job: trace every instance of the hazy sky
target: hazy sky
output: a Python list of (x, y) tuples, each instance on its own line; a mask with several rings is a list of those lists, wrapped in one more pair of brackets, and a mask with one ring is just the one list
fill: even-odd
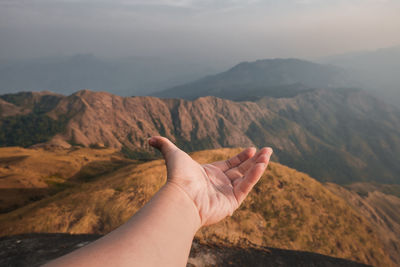
[(372, 49), (400, 45), (400, 0), (215, 0), (70, 0), (0, 0), (0, 58), (52, 56), (79, 53), (93, 53), (99, 56), (149, 56), (176, 57), (199, 60), (219, 60), (231, 62), (273, 57), (300, 57), (305, 58), (316, 57), (348, 51)]

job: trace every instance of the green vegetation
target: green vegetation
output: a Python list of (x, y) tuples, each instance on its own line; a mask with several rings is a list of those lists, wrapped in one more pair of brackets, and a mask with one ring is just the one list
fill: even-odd
[(346, 188), (347, 188), (354, 191), (359, 195), (362, 197), (367, 197), (370, 192), (378, 191), (383, 193), (386, 194), (395, 196), (400, 198), (400, 185), (396, 184), (382, 184), (374, 182), (370, 182), (366, 183), (358, 182), (359, 183), (355, 183), (347, 185)]
[(50, 187), (49, 192), (52, 196), (52, 194), (56, 194), (66, 189), (68, 189), (74, 186), (75, 185), (66, 181), (61, 181), (63, 182), (52, 180), (45, 180), (46, 184)]
[(200, 139), (196, 138), (194, 131), (191, 138), (191, 142), (189, 142), (180, 137), (176, 137), (176, 145), (185, 151), (195, 151), (209, 149), (213, 148), (213, 140), (210, 136), (204, 137), (206, 138)]
[(99, 178), (104, 175), (111, 173), (133, 162), (126, 160), (115, 160), (111, 159), (110, 161), (93, 161), (83, 166), (80, 170), (73, 178), (75, 180), (83, 182), (90, 182), (95, 180)]
[(125, 146), (123, 148), (122, 146), (121, 152), (123, 155), (129, 159), (139, 160), (144, 161), (152, 160), (156, 158), (161, 156), (161, 154), (157, 151), (154, 150), (154, 153), (151, 152), (147, 150), (143, 150), (137, 149), (138, 150), (133, 150)]
[(0, 98), (4, 100), (17, 106), (32, 110), (33, 113), (38, 114), (43, 114), (53, 109), (59, 102), (61, 98), (60, 96), (50, 94), (46, 95), (42, 95), (31, 92), (22, 92), (14, 94), (9, 94), (1, 95)]
[(117, 192), (123, 192), (124, 191), (122, 187), (118, 186), (113, 189)]
[(48, 141), (53, 136), (57, 133), (62, 132), (65, 130), (67, 120), (65, 116), (60, 116), (57, 121), (43, 114), (31, 113), (29, 114), (3, 118), (0, 122), (1, 131), (0, 132), (0, 147), (9, 146), (18, 146), (27, 147), (31, 145)]
[(7, 102), (11, 103), (17, 106), (21, 106), (27, 102), (26, 100), (27, 98), (31, 98), (33, 94), (31, 93), (33, 92), (22, 92), (14, 94), (9, 94), (1, 95), (0, 98)]

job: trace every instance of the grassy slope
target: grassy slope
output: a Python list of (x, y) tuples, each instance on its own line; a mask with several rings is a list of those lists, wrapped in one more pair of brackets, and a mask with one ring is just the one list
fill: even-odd
[(360, 196), (367, 196), (369, 192), (371, 192), (378, 191), (388, 195), (392, 195), (400, 198), (400, 185), (394, 184), (382, 184), (376, 183), (370, 182), (372, 183), (367, 183), (357, 182), (359, 183), (354, 183), (347, 186), (346, 187), (353, 191), (357, 192)]
[(25, 149), (17, 147), (0, 148), (0, 212), (9, 211), (26, 204), (31, 201), (35, 201), (48, 195), (53, 194), (72, 185), (80, 180), (87, 180), (92, 177), (114, 169), (125, 164), (127, 160), (118, 155), (114, 149), (99, 149), (95, 150), (91, 149), (83, 148), (67, 150), (55, 150), (51, 151), (40, 149)]
[[(350, 259), (375, 265), (386, 266), (391, 264), (375, 231), (366, 219), (356, 212), (343, 200), (326, 189), (318, 182), (304, 174), (276, 163), (271, 163), (268, 171), (243, 205), (232, 217), (224, 220), (218, 224), (201, 229), (197, 235), (202, 242), (212, 241), (221, 244), (248, 246), (250, 244), (309, 251)], [(80, 183), (59, 193), (6, 214), (0, 215), (0, 235), (8, 235), (33, 232), (100, 233), (106, 233), (119, 226), (137, 211), (157, 190), (165, 181), (165, 168), (162, 159), (140, 164), (134, 163), (118, 169), (85, 183)], [(226, 158), (238, 151), (238, 149), (220, 149), (218, 150), (197, 152), (192, 155), (196, 160), (204, 163)]]
[[(371, 223), (373, 227), (378, 233), (385, 246), (385, 250), (396, 264), (396, 266), (400, 265), (400, 216), (399, 212), (400, 208), (400, 198), (396, 196), (383, 193), (377, 189), (385, 191), (389, 188), (389, 185), (365, 184), (358, 183), (353, 185), (355, 189), (351, 190), (347, 190), (343, 187), (330, 183), (324, 185), (332, 192), (345, 200), (351, 206), (364, 216)], [(396, 192), (392, 190), (387, 190), (390, 192)], [(348, 187), (352, 188), (353, 184)], [(369, 190), (369, 192), (363, 191), (365, 190)]]

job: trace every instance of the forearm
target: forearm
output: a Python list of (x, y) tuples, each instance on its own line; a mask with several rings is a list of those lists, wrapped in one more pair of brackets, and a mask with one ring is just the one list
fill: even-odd
[(193, 238), (200, 225), (200, 218), (197, 210), (187, 195), (173, 184), (166, 184), (147, 204), (126, 223), (122, 226), (108, 235), (86, 247), (52, 262), (49, 266), (133, 266), (185, 266), (186, 264)]
[(50, 263), (49, 266), (185, 266), (188, 258), (193, 237), (200, 226), (215, 223), (232, 213), (240, 204), (247, 195), (266, 169), (272, 150), (265, 147), (258, 152), (251, 148), (247, 149), (227, 160), (204, 165), (200, 165), (166, 138), (160, 137), (149, 138), (149, 144), (160, 150), (166, 161), (169, 182), (138, 212), (124, 225), (97, 241), (81, 249)]

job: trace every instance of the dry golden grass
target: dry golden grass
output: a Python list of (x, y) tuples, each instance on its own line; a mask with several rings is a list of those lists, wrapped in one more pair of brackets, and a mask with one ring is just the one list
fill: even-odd
[(28, 188), (47, 187), (46, 177), (55, 177), (63, 179), (67, 179), (76, 173), (85, 165), (94, 161), (110, 160), (111, 157), (118, 157), (116, 150), (110, 149), (97, 149), (81, 148), (65, 150), (61, 149), (51, 151), (42, 149), (26, 149), (18, 147), (6, 147), (0, 149), (0, 176), (2, 177), (11, 175), (15, 177), (19, 177), (19, 179), (10, 179), (4, 178), (0, 179), (0, 188), (10, 188), (21, 187)]
[[(216, 242), (221, 244), (258, 245), (315, 252), (358, 261), (378, 266), (388, 266), (392, 264), (374, 230), (367, 220), (350, 207), (346, 202), (326, 189), (318, 182), (304, 174), (276, 163), (271, 163), (268, 170), (238, 211), (232, 216), (213, 226), (202, 228), (196, 235), (203, 242)], [(146, 203), (165, 181), (165, 169), (163, 159), (139, 164), (134, 163), (107, 173), (96, 179), (65, 190), (55, 195), (0, 216), (0, 235), (7, 235), (36, 232), (97, 233), (106, 233), (116, 228), (124, 222)], [(204, 163), (228, 158), (239, 151), (239, 149), (219, 149), (193, 153), (192, 158)]]
[[(329, 190), (343, 199), (366, 218), (370, 222), (385, 246), (385, 252), (390, 255), (391, 259), (396, 263), (396, 266), (400, 266), (400, 212), (399, 214), (400, 206), (400, 198), (393, 195), (385, 194), (379, 191), (362, 192), (361, 194), (357, 189), (368, 187), (368, 184), (364, 185), (360, 183), (356, 184), (355, 186), (357, 191), (351, 191), (347, 190), (343, 187), (330, 183), (326, 183), (325, 186)], [(376, 189), (375, 185), (372, 189)]]
[(109, 149), (101, 149), (75, 148), (67, 150), (59, 149), (51, 151), (40, 149), (26, 149), (18, 147), (6, 147), (0, 149), (0, 212), (6, 210), (11, 210), (30, 202), (41, 198), (70, 186), (71, 182), (88, 179), (102, 173), (102, 170), (108, 171), (121, 165), (121, 161), (126, 161), (115, 150)]

